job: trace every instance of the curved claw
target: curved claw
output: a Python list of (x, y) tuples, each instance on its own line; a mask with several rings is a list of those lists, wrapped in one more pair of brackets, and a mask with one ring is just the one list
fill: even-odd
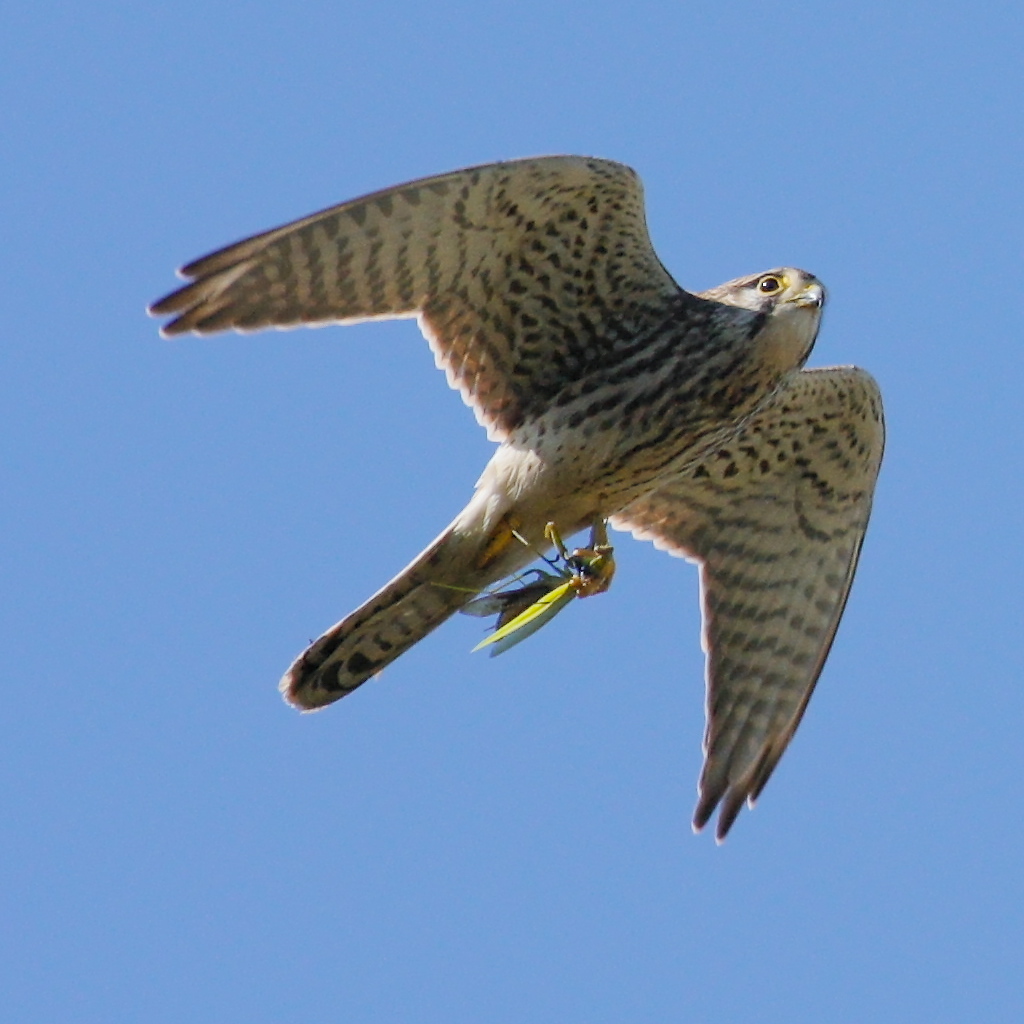
[(586, 597), (605, 592), (609, 587), (615, 571), (613, 549), (608, 542), (606, 521), (602, 517), (593, 522), (589, 547), (568, 552), (554, 522), (549, 522), (545, 529), (545, 539), (556, 549), (556, 560), (543, 559), (558, 575), (553, 575), (542, 570), (532, 570), (538, 577), (535, 581), (507, 591), (489, 592), (469, 603), (463, 610), (469, 614), (479, 615), (498, 614), (496, 631), (476, 646), (473, 652), (491, 646), (493, 656), (510, 649), (536, 632), (562, 610), (576, 597)]

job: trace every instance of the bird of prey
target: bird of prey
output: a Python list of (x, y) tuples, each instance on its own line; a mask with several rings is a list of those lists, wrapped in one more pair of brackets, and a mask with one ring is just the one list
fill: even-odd
[(858, 561), (883, 450), (882, 400), (873, 378), (856, 367), (803, 370), (817, 333), (826, 292), (814, 275), (788, 266), (737, 279), (699, 294), (678, 287), (652, 249), (638, 175), (627, 166), (594, 157), (556, 156), (491, 164), (415, 181), (353, 200), (228, 246), (182, 268), (189, 283), (151, 306), (152, 315), (170, 315), (163, 335), (416, 317), (440, 367), (498, 446), (467, 505), (432, 543), (387, 585), (316, 640), (292, 663), (280, 685), (286, 701), (303, 710), (317, 709), (351, 693), (493, 583), (518, 572), (536, 556), (518, 537), (547, 549), (548, 523), (564, 537), (609, 519), (612, 525), (699, 564), (706, 663), (706, 732), (694, 827), (702, 829), (720, 804), (717, 835), (722, 840), (745, 802), (753, 805), (796, 730), (832, 643)]

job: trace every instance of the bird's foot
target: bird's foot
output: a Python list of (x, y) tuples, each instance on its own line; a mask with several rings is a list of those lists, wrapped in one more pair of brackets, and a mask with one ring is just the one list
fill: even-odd
[(506, 514), (499, 522), (476, 559), (475, 568), (480, 569), (485, 569), (501, 556), (519, 536), (518, 531), (519, 521), (510, 514)]
[(570, 583), (578, 597), (587, 597), (608, 591), (615, 573), (613, 549), (608, 540), (607, 521), (600, 516), (592, 524), (590, 543), (587, 548), (578, 548), (568, 552), (554, 523), (548, 523), (545, 530), (545, 536), (555, 547), (571, 576)]

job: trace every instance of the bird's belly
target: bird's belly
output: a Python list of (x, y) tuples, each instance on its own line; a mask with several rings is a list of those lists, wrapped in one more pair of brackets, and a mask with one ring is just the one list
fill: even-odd
[(654, 489), (667, 474), (674, 474), (722, 442), (733, 431), (720, 427), (695, 436), (671, 431), (664, 437), (626, 428), (619, 431), (597, 431), (572, 437), (547, 435), (531, 438), (522, 434), (501, 444), (479, 481), (474, 505), (484, 531), (489, 533), (503, 516), (534, 545), (544, 546), (544, 527), (553, 521), (566, 538), (619, 511), (632, 501)]

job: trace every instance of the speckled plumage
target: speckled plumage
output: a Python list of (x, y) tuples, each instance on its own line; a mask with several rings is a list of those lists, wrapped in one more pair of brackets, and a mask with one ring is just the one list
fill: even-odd
[(281, 682), (286, 699), (305, 710), (320, 707), (349, 693), (431, 631), (480, 590), (528, 564), (533, 553), (511, 538), (513, 530), (543, 545), (544, 525), (553, 521), (565, 537), (607, 515), (618, 526), (701, 563), (708, 673), (708, 729), (695, 825), (701, 828), (721, 801), (718, 835), (722, 838), (745, 801), (756, 798), (793, 734), (827, 654), (852, 580), (882, 453), (881, 399), (870, 376), (854, 368), (801, 371), (817, 332), (825, 292), (813, 276), (789, 267), (737, 280), (697, 296), (679, 288), (661, 265), (647, 235), (640, 184), (633, 170), (608, 161), (577, 157), (549, 157), (472, 168), (375, 193), (228, 247), (183, 268), (192, 282), (152, 306), (155, 315), (173, 314), (164, 335), (416, 316), (439, 364), (499, 446), (465, 510), (409, 567), (299, 655)]

